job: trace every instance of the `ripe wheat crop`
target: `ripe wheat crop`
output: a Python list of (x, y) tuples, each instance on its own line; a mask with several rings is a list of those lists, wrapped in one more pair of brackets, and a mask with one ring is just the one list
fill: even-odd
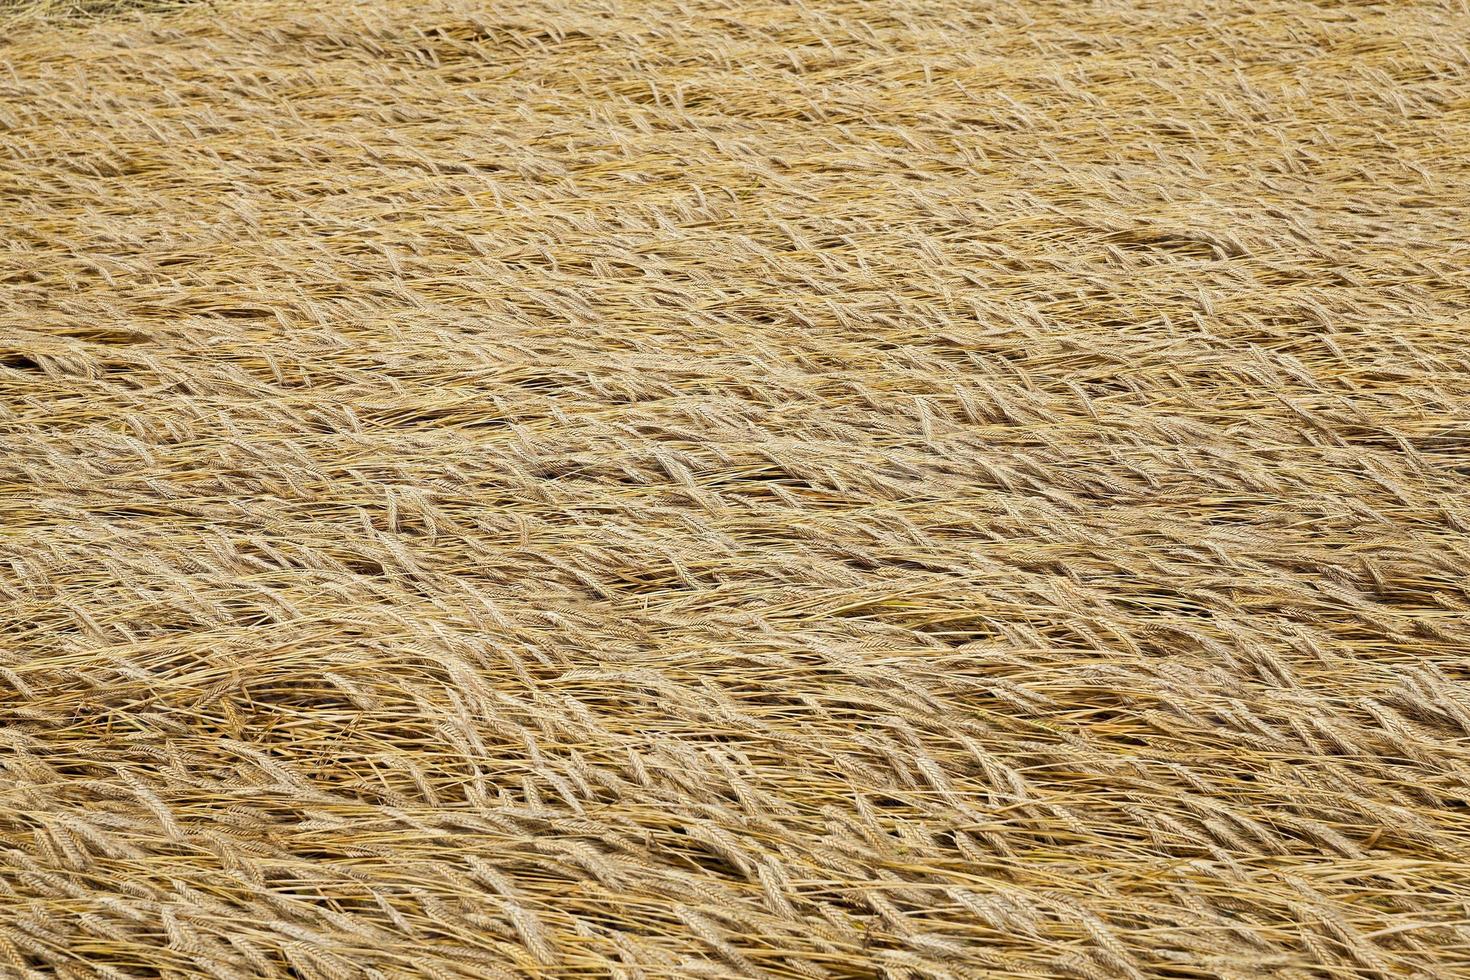
[(1449, 2), (902, 0), (220, 0), (207, 4), (48, 2), (0, 6), (0, 977), (26, 978), (1082, 978), (1435, 978), (1470, 974), (1470, 9)]

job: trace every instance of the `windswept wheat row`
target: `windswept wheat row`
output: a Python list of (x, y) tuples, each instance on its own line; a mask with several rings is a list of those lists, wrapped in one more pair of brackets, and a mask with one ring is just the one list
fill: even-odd
[(0, 976), (8, 978), (521, 978), (1449, 978), (1470, 976), (1470, 18), (1465, 2), (850, 0), (239, 0), (74, 18), (54, 0), (49, 14), (9, 7), (0, 53)]

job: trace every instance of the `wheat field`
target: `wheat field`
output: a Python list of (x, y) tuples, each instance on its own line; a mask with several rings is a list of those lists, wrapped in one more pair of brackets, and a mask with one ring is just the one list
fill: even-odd
[(785, 0), (223, 0), (202, 4), (52, 1), (4, 6), (0, 56), (0, 975), (9, 978), (1156, 978), (1453, 978), (1470, 973), (1470, 7), (1451, 2)]

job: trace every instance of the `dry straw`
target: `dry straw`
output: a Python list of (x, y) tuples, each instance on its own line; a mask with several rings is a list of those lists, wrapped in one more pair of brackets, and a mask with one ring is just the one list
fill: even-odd
[(221, 3), (158, 13), (11, 20), (0, 58), (0, 976), (22, 978), (362, 977), (1422, 978), (1470, 975), (1470, 150), (1470, 16), (1463, 3), (600, 0)]

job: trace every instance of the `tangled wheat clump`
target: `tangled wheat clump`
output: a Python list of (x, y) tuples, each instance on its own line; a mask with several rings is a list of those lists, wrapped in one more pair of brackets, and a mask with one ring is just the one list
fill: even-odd
[(0, 45), (0, 977), (17, 978), (1177, 978), (1435, 978), (1470, 973), (1470, 11), (1455, 2), (971, 2), (960, 0), (223, 1), (101, 19), (23, 17)]

